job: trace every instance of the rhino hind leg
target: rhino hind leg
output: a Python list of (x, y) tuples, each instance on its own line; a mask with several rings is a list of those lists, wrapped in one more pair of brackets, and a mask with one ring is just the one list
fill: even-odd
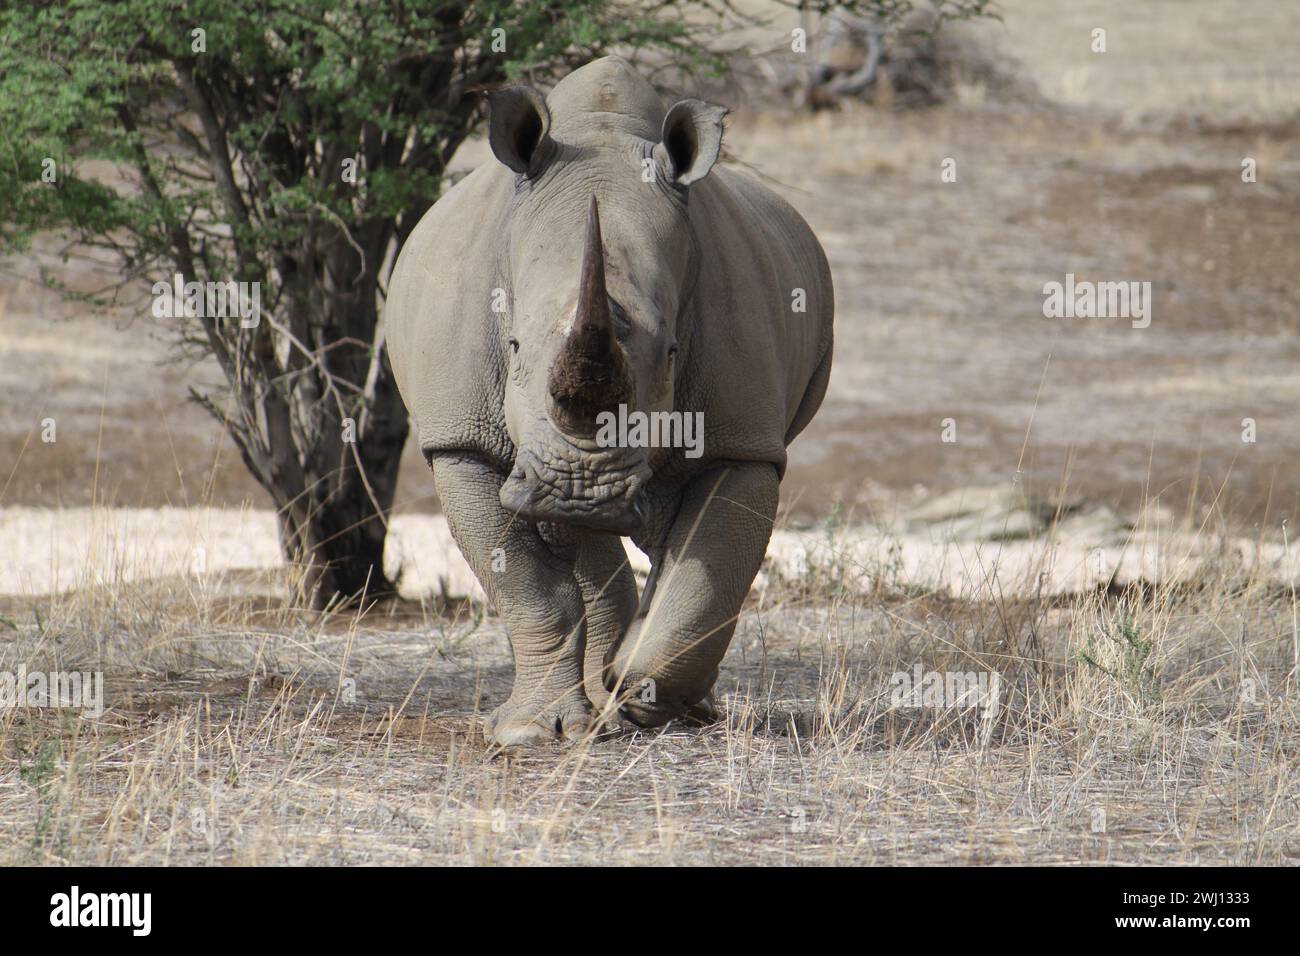
[(584, 650), (584, 680), (586, 694), (603, 718), (607, 720), (616, 717), (616, 709), (609, 707), (610, 695), (602, 680), (603, 666), (632, 622), (639, 606), (635, 577), (620, 538), (610, 534), (586, 532), (579, 540), (575, 558), (574, 575), (583, 598), (586, 616), (586, 646)]
[(715, 714), (711, 694), (721, 661), (732, 638), (742, 604), (765, 555), (779, 500), (779, 478), (770, 463), (736, 463), (721, 465), (694, 478), (683, 493), (681, 505), (661, 547), (651, 551), (653, 570), (635, 620), (620, 642), (605, 671), (606, 684), (615, 691), (622, 713), (640, 726), (657, 726), (679, 717), (708, 719)]
[(484, 732), (488, 740), (504, 748), (584, 737), (591, 729), (595, 718), (583, 684), (583, 655), (586, 638), (585, 610), (582, 593), (574, 573), (577, 550), (573, 539), (541, 534), (537, 525), (519, 519), (501, 505), (499, 495), (502, 477), (483, 460), (471, 455), (435, 453), (431, 459), (435, 482), (456, 543), (503, 618), (515, 661), (515, 678), (510, 697), (485, 720)]

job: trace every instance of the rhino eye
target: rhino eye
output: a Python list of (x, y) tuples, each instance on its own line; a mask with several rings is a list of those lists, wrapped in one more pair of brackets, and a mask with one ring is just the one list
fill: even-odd
[(631, 332), (632, 326), (632, 321), (628, 313), (620, 303), (611, 298), (610, 300), (611, 308), (611, 315), (615, 328), (616, 335), (620, 337), (626, 336)]
[(512, 337), (508, 341), (509, 346), (511, 350), (512, 354), (517, 354), (519, 350), (520, 345), (518, 340)]

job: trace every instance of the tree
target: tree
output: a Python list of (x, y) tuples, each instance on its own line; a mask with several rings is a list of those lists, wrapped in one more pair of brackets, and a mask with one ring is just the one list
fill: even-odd
[(53, 233), (73, 248), (104, 250), (114, 258), (122, 280), (93, 301), (111, 305), (125, 288), (149, 286), (155, 314), (174, 316), (181, 349), (214, 356), (224, 375), (224, 389), (191, 394), (227, 427), (246, 465), (277, 505), (284, 557), (302, 568), (300, 597), (314, 605), (392, 590), (381, 567), (386, 529), (408, 424), (387, 360), (380, 317), (386, 279), (398, 247), (446, 185), (448, 162), (480, 118), (479, 90), (522, 74), (543, 80), (612, 47), (654, 47), (704, 63), (676, 3), (628, 4), (614, 0), (189, 0), (16, 0), (0, 11), (0, 254), (28, 251), (37, 232)]
[[(812, 109), (836, 106), (838, 99), (860, 97), (876, 85), (882, 71), (889, 74), (890, 86), (912, 105), (931, 105), (940, 101), (951, 84), (951, 65), (938, 45), (941, 27), (948, 22), (983, 18), (1000, 19), (995, 0), (773, 0), (776, 4), (798, 11), (805, 28), (816, 22), (816, 30), (804, 29), (796, 39), (792, 58), (780, 47), (781, 58), (773, 59), (771, 50), (763, 61), (767, 80)], [(846, 66), (853, 59), (851, 47), (862, 53), (859, 62)]]

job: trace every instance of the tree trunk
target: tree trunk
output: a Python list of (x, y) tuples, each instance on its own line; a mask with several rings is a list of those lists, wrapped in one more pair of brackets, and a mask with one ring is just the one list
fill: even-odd
[(270, 442), (273, 459), (285, 466), (272, 468), (274, 481), (267, 486), (279, 504), (282, 546), (286, 559), (301, 571), (294, 598), (315, 609), (394, 594), (395, 586), (384, 573), (383, 558), (388, 522), (395, 495), (402, 450), (409, 430), (407, 413), (398, 393), (379, 325), (376, 297), (377, 277), (386, 230), (376, 233), (368, 257), (337, 238), (322, 255), (311, 260), (313, 268), (294, 275), (311, 280), (302, 288), (289, 324), (297, 343), (281, 389), (267, 389), (265, 401), (285, 403), (290, 413), (289, 438)]
[(301, 571), (294, 598), (312, 609), (373, 599), (395, 594), (395, 583), (384, 574), (383, 559), (388, 522), (396, 491), (401, 454), (409, 430), (408, 421), (385, 356), (364, 423), (356, 423), (355, 443), (328, 437), (344, 434), (343, 416), (323, 415), (336, 420), (337, 431), (327, 426), (312, 437), (317, 444), (305, 457), (310, 461), (328, 462), (327, 468), (311, 467), (302, 468), (302, 486), (290, 497), (289, 488), (273, 489), (279, 508), (282, 549), (288, 562)]
[(295, 600), (313, 609), (387, 596), (396, 592), (395, 583), (383, 573), (383, 550), (408, 428), (406, 411), (396, 393), (391, 372), (387, 373), (370, 411), (364, 434), (357, 434), (355, 445), (344, 444), (328, 473), (309, 468), (303, 471), (305, 487), (298, 502), (287, 503), (279, 509), (281, 544), (286, 560), (301, 571), (295, 583)]

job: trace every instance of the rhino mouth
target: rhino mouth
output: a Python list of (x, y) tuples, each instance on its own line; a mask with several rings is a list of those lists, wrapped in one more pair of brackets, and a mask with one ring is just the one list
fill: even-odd
[(642, 492), (651, 472), (643, 456), (631, 454), (625, 448), (593, 452), (574, 447), (548, 448), (537, 450), (520, 448), (510, 475), (501, 487), (500, 500), (509, 511), (533, 521), (548, 521), (579, 526), (626, 535), (636, 532), (643, 524)]

